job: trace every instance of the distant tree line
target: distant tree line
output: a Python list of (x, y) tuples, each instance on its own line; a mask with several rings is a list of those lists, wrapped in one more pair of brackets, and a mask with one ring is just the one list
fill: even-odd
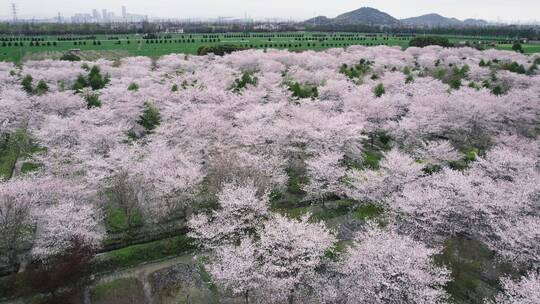
[(445, 27), (423, 28), (385, 27), (370, 25), (364, 25), (360, 24), (356, 25), (338, 25), (330, 24), (328, 25), (319, 25), (315, 26), (307, 24), (306, 29), (310, 31), (337, 32), (353, 32), (376, 33), (399, 34), (416, 34), (439, 35), (474, 36), (497, 36), (519, 38), (524, 38), (532, 40), (536, 40), (540, 39), (540, 27), (493, 26), (480, 26), (458, 27)]
[[(0, 23), (0, 35), (21, 35), (25, 36), (42, 35), (95, 35), (104, 34), (108, 35), (121, 34), (151, 34), (160, 33), (165, 29), (170, 30), (181, 29), (186, 33), (239, 33), (238, 38), (243, 37), (248, 32), (282, 32), (297, 31), (300, 25), (307, 31), (380, 33), (408, 35), (412, 34), (441, 35), (492, 36), (497, 36), (535, 40), (540, 40), (540, 28), (531, 26), (478, 26), (456, 27), (415, 28), (403, 27), (387, 27), (375, 25), (361, 24), (351, 25), (337, 24), (315, 25), (311, 24), (280, 24), (278, 29), (257, 29), (258, 23), (248, 24), (225, 24), (199, 23), (164, 22), (159, 23), (141, 22), (139, 23), (118, 23), (110, 24), (88, 23), (81, 24), (73, 23), (66, 24), (50, 23), (20, 23), (16, 24)], [(295, 35), (290, 33), (282, 35)]]

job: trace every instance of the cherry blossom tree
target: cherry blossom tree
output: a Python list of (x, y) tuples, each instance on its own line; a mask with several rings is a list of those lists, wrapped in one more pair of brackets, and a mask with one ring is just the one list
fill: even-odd
[(263, 223), (268, 214), (269, 203), (267, 194), (261, 196), (257, 195), (257, 190), (253, 184), (235, 184), (231, 183), (223, 185), (223, 188), (218, 195), (219, 210), (212, 210), (210, 214), (201, 214), (195, 215), (190, 219), (189, 224), (191, 231), (190, 235), (198, 240), (204, 246), (210, 248), (226, 244), (235, 244), (254, 233)]
[(140, 163), (136, 164), (133, 174), (134, 178), (140, 180), (142, 193), (139, 197), (143, 209), (155, 220), (163, 219), (174, 215), (174, 213), (184, 206), (189, 205), (189, 201), (194, 194), (197, 186), (201, 181), (203, 177), (199, 163), (188, 155), (182, 154), (179, 150), (169, 148), (163, 143), (158, 142), (148, 145), (146, 155)]
[(349, 196), (360, 201), (369, 201), (385, 203), (387, 199), (394, 193), (399, 192), (403, 187), (417, 179), (423, 174), (422, 171), (423, 166), (407, 155), (394, 148), (384, 154), (384, 156), (379, 165), (379, 169), (375, 170), (351, 170), (348, 174), (348, 181), (350, 188), (348, 191)]
[(340, 195), (343, 191), (343, 187), (340, 179), (345, 176), (346, 172), (345, 168), (340, 165), (340, 161), (343, 159), (342, 154), (334, 152), (329, 152), (308, 160), (306, 162), (307, 171), (310, 181), (303, 189), (308, 193), (308, 197), (312, 197), (319, 201), (323, 201), (328, 195)]
[(347, 252), (344, 258), (343, 264), (339, 265), (339, 272), (342, 277), (338, 285), (341, 290), (339, 297), (346, 303), (445, 303), (448, 297), (442, 287), (449, 281), (449, 272), (444, 268), (436, 266), (432, 260), (432, 256), (438, 252), (406, 236), (402, 236), (393, 231), (382, 230), (378, 228), (370, 227), (367, 231), (359, 233), (352, 246)]
[(31, 193), (15, 190), (18, 188), (26, 188), (25, 181), (16, 181), (12, 182), (0, 182), (0, 253), (1, 251), (0, 260), (10, 266), (15, 265), (17, 256), (31, 240), (33, 232), (32, 201)]
[(324, 254), (329, 251), (337, 240), (333, 234), (321, 223), (308, 223), (309, 213), (299, 221), (289, 219), (280, 215), (273, 216), (261, 230), (259, 243), (261, 264), (261, 273), (265, 279), (265, 285), (269, 292), (270, 299), (274, 302), (282, 302), (294, 300), (298, 292), (316, 278), (316, 269), (323, 265)]
[(486, 301), (486, 303), (501, 304), (519, 303), (520, 304), (530, 304), (537, 303), (540, 296), (540, 289), (538, 288), (540, 285), (540, 275), (532, 270), (527, 275), (522, 277), (519, 281), (512, 280), (511, 278), (503, 278), (501, 281), (503, 287), (503, 291), (499, 294), (498, 294), (494, 300)]
[(100, 216), (96, 209), (90, 204), (84, 204), (71, 200), (67, 200), (39, 211), (41, 212), (37, 223), (36, 240), (32, 249), (32, 254), (39, 259), (44, 259), (64, 252), (72, 245), (74, 240), (80, 241), (87, 246), (94, 248), (100, 246), (104, 233), (100, 225)]
[(206, 267), (211, 275), (214, 282), (224, 290), (229, 292), (234, 295), (240, 295), (244, 298), (246, 303), (249, 303), (250, 298), (261, 298), (261, 289), (265, 287), (264, 278), (259, 268), (257, 249), (250, 239), (243, 239), (239, 246), (229, 245), (222, 246), (216, 249), (215, 259)]

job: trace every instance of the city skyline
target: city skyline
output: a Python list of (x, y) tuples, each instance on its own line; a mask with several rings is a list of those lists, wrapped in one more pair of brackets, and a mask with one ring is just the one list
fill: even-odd
[[(463, 0), (447, 1), (441, 1), (413, 0), (405, 7), (396, 0), (379, 1), (371, 0), (366, 1), (336, 0), (330, 6), (327, 2), (317, 1), (298, 0), (293, 3), (277, 0), (270, 2), (240, 0), (222, 1), (201, 0), (196, 3), (184, 1), (154, 1), (151, 6), (142, 0), (126, 1), (92, 1), (84, 3), (73, 3), (63, 0), (48, 0), (46, 5), (34, 0), (11, 0), (17, 7), (18, 18), (23, 19), (31, 19), (58, 18), (58, 14), (65, 18), (78, 15), (89, 14), (94, 17), (94, 9), (101, 14), (103, 9), (117, 17), (128, 13), (121, 8), (129, 8), (130, 13), (134, 12), (137, 17), (146, 16), (150, 18), (175, 19), (216, 19), (223, 16), (238, 18), (243, 18), (247, 17), (259, 20), (279, 18), (300, 21), (319, 15), (334, 17), (344, 12), (367, 6), (376, 8), (398, 18), (405, 18), (430, 13), (437, 13), (447, 17), (454, 17), (459, 19), (476, 18), (497, 22), (522, 23), (539, 21), (536, 12), (540, 11), (540, 2), (531, 0), (520, 0), (508, 5), (508, 1), (492, 0), (472, 2)], [(12, 20), (12, 14), (8, 2), (0, 8), (0, 18), (4, 20)], [(458, 8), (465, 6), (469, 8), (465, 10)], [(284, 11), (281, 7), (288, 7)]]

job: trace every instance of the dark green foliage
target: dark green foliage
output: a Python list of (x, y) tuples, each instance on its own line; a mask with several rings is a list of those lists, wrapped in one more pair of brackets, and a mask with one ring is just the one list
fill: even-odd
[(197, 55), (201, 56), (206, 55), (212, 53), (216, 55), (222, 56), (226, 54), (229, 54), (236, 51), (246, 50), (247, 48), (241, 46), (231, 45), (218, 45), (216, 46), (203, 46), (199, 47), (197, 51)]
[(85, 77), (81, 74), (79, 74), (76, 79), (72, 87), (72, 89), (78, 92), (80, 92), (83, 88), (88, 87), (88, 82)]
[(516, 62), (511, 62), (513, 63), (509, 63), (503, 64), (501, 68), (509, 71), (512, 72), (520, 74), (526, 74), (527, 71), (526, 70), (524, 66), (519, 64)]
[(104, 88), (107, 83), (108, 82), (106, 78), (101, 75), (100, 70), (98, 66), (93, 66), (90, 71), (88, 77), (88, 82), (90, 87), (94, 90), (98, 90)]
[(292, 92), (292, 96), (298, 98), (298, 99), (309, 98), (317, 98), (319, 94), (317, 86), (309, 85), (307, 84), (303, 85), (299, 83), (294, 81), (291, 81), (286, 83), (288, 87), (288, 90)]
[(443, 248), (442, 253), (435, 257), (435, 262), (439, 265), (444, 266), (450, 270), (452, 280), (449, 281), (445, 287), (446, 290), (451, 296), (453, 303), (481, 303), (487, 298), (493, 297), (494, 294), (498, 292), (499, 284), (499, 278), (515, 271), (508, 264), (502, 263), (497, 259), (496, 255), (483, 244), (477, 241), (461, 237), (455, 237), (446, 241)]
[(481, 88), (473, 81), (471, 81), (470, 83), (469, 81), (468, 87), (471, 88), (478, 90)]
[(129, 84), (128, 89), (130, 91), (137, 91), (139, 88), (138, 84), (133, 82)]
[(383, 84), (381, 83), (378, 84), (378, 85), (374, 87), (373, 92), (375, 96), (376, 97), (378, 98), (385, 94), (385, 88)]
[(76, 55), (72, 53), (68, 52), (69, 53), (65, 53), (61, 56), (60, 60), (69, 61), (81, 61), (81, 58)]
[(406, 80), (405, 78), (405, 83), (407, 84), (415, 82), (414, 81), (414, 77), (411, 75), (407, 75)]
[(436, 69), (433, 73), (433, 77), (449, 85), (451, 89), (456, 89), (456, 90), (460, 88), (462, 84), (462, 80), (464, 80), (468, 75), (469, 70), (470, 72), (470, 68), (468, 65), (464, 65), (460, 68), (456, 66), (451, 69), (440, 68)]
[(346, 64), (343, 64), (340, 68), (339, 72), (342, 74), (346, 75), (348, 78), (353, 79), (360, 79), (362, 78), (370, 71), (372, 63), (371, 61), (366, 61), (365, 59), (361, 59), (359, 63), (355, 65), (350, 67)]
[(177, 84), (174, 84), (171, 89), (172, 92), (177, 92), (178, 90), (179, 89)]
[(87, 95), (85, 98), (87, 104), (87, 108), (89, 109), (97, 107), (101, 107), (101, 102), (99, 99), (98, 95), (94, 94), (89, 94), (91, 95)]
[(491, 93), (498, 96), (504, 94), (504, 92), (501, 86), (500, 85), (496, 85), (491, 89)]
[(448, 38), (435, 36), (424, 36), (422, 37), (416, 37), (410, 40), (409, 45), (409, 46), (414, 47), (424, 47), (432, 45), (437, 45), (445, 47), (449, 47), (454, 46), (449, 42)]
[(517, 42), (515, 42), (512, 47), (512, 51), (513, 50), (517, 52), (524, 53), (524, 51), (522, 47), (521, 43)]
[(155, 129), (160, 123), (161, 118), (160, 115), (159, 111), (156, 107), (151, 104), (147, 102), (145, 102), (143, 108), (142, 114), (141, 114), (137, 123), (144, 127), (147, 131), (151, 131)]
[(33, 89), (32, 84), (33, 80), (32, 76), (28, 74), (22, 79), (21, 84), (23, 90), (29, 94), (31, 94), (33, 93)]
[[(78, 92), (81, 92), (83, 88), (90, 87), (94, 90), (98, 90), (104, 88), (109, 81), (109, 75), (102, 76), (98, 66), (94, 66), (89, 70), (89, 73), (86, 77), (81, 74), (78, 75), (72, 87), (72, 89)], [(88, 71), (88, 66), (83, 65), (82, 68)]]
[(38, 95), (41, 95), (47, 92), (48, 92), (49, 88), (47, 84), (44, 80), (40, 80), (37, 85), (35, 89), (35, 93)]
[(453, 78), (455, 79), (451, 79), (449, 83), (450, 88), (453, 89), (458, 90), (461, 86), (461, 80), (457, 78)]
[(253, 74), (249, 72), (244, 72), (240, 78), (239, 79), (235, 79), (232, 89), (235, 93), (240, 91), (248, 85), (251, 85), (256, 86), (258, 82), (258, 78), (254, 76), (253, 75)]

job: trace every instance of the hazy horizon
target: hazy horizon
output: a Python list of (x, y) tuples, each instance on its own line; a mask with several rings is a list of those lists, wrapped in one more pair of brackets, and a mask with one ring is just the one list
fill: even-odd
[(22, 19), (55, 17), (60, 12), (63, 17), (71, 16), (76, 13), (90, 13), (92, 9), (113, 11), (117, 16), (121, 14), (121, 6), (126, 6), (129, 13), (142, 14), (154, 17), (188, 19), (206, 19), (227, 16), (238, 18), (248, 17), (259, 20), (271, 18), (302, 20), (321, 15), (332, 17), (351, 10), (366, 6), (373, 7), (400, 19), (417, 16), (429, 13), (436, 13), (448, 17), (454, 17), (459, 19), (476, 18), (492, 21), (513, 22), (539, 22), (540, 1), (534, 0), (516, 0), (511, 4), (504, 0), (469, 1), (461, 0), (448, 1), (410, 0), (404, 4), (401, 0), (370, 1), (337, 0), (333, 1), (305, 0), (288, 1), (280, 0), (267, 1), (259, 0), (235, 0), (221, 1), (201, 0), (196, 2), (190, 1), (157, 0), (148, 5), (148, 1), (138, 0), (104, 0), (81, 2), (75, 2), (63, 0), (36, 1), (32, 0), (13, 0), (5, 2), (0, 8), (0, 18), (4, 19), (11, 18), (10, 3), (16, 3), (18, 11), (18, 17)]

